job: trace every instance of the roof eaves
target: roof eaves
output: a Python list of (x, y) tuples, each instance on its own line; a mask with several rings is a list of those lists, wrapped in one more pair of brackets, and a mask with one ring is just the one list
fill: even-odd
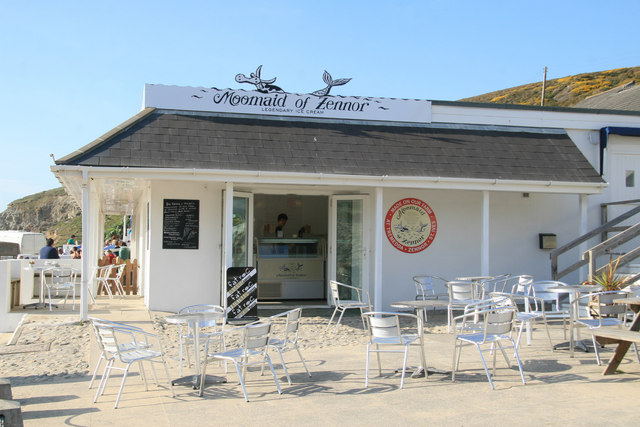
[(135, 115), (88, 144), (61, 158), (55, 161), (56, 165), (67, 164), (82, 155), (97, 147), (145, 118), (155, 111), (155, 108), (150, 107), (144, 109)]

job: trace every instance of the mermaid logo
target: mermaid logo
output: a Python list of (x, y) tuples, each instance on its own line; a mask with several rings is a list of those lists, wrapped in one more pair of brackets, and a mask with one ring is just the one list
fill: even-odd
[[(261, 73), (262, 65), (260, 65), (254, 73), (250, 73), (249, 77), (248, 77), (241, 73), (237, 74), (235, 77), (236, 82), (241, 83), (246, 83), (254, 85), (257, 91), (263, 93), (271, 93), (275, 92), (280, 93), (284, 93), (284, 89), (272, 84), (276, 81), (277, 77), (266, 80), (261, 79)], [(311, 93), (311, 94), (320, 97), (329, 95), (332, 87), (344, 85), (349, 82), (352, 78), (342, 78), (334, 80), (330, 74), (325, 70), (323, 74), (323, 81), (327, 86), (324, 88)]]
[(427, 248), (433, 241), (437, 232), (437, 221), (434, 213), (430, 206), (421, 200), (413, 198), (406, 198), (395, 203), (389, 210), (385, 219), (385, 234), (392, 245), (397, 249), (406, 253), (417, 253)]

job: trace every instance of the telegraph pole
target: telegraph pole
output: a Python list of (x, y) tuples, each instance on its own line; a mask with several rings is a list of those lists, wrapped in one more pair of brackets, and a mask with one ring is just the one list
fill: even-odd
[(544, 106), (545, 93), (546, 85), (547, 68), (545, 65), (544, 70), (544, 72), (542, 86), (541, 102), (541, 106)]

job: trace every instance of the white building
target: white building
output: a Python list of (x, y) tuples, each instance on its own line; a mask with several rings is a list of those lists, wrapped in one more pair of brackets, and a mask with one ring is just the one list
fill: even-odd
[[(560, 247), (600, 224), (600, 202), (640, 198), (635, 180), (640, 162), (640, 112), (628, 112), (432, 101), (323, 96), (147, 85), (141, 113), (86, 146), (58, 160), (51, 170), (83, 209), (84, 269), (88, 272), (101, 249), (104, 214), (132, 214), (132, 257), (140, 260), (139, 280), (149, 309), (171, 311), (193, 303), (225, 304), (224, 285), (229, 266), (258, 266), (259, 299), (309, 299), (328, 303), (327, 281), (335, 279), (368, 289), (377, 309), (387, 309), (392, 301), (415, 297), (412, 275), (429, 274), (450, 278), (469, 275), (530, 274), (539, 280), (551, 278), (550, 249), (540, 249), (540, 234), (554, 234)], [(565, 266), (572, 263), (599, 240), (591, 240), (566, 253)], [(289, 217), (282, 238), (274, 241), (277, 216), (284, 212)], [(569, 283), (585, 279), (585, 268), (561, 278)]]

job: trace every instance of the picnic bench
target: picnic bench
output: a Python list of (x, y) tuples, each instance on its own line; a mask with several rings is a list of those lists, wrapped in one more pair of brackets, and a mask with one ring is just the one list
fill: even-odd
[(625, 304), (629, 304), (633, 312), (636, 313), (629, 329), (604, 329), (594, 330), (593, 333), (597, 342), (603, 345), (608, 344), (618, 344), (615, 352), (602, 374), (607, 375), (615, 373), (617, 369), (632, 343), (640, 344), (640, 313), (640, 297), (634, 297), (614, 300), (614, 303)]

